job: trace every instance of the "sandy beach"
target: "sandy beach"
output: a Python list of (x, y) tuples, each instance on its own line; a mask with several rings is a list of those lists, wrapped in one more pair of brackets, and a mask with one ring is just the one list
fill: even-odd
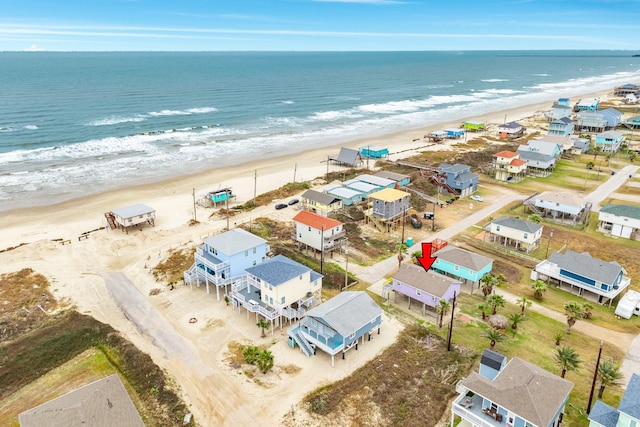
[[(286, 346), (286, 330), (276, 330), (273, 337), (262, 338), (254, 320), (216, 300), (214, 294), (206, 295), (203, 288), (181, 287), (149, 297), (149, 290), (164, 287), (155, 281), (150, 271), (171, 248), (195, 246), (204, 238), (226, 228), (226, 221), (209, 217), (212, 211), (198, 206), (196, 213), (200, 223), (194, 226), (187, 225), (193, 217), (193, 192), (200, 194), (222, 187), (231, 187), (237, 196), (236, 204), (252, 200), (255, 191), (260, 194), (294, 181), (310, 181), (327, 173), (327, 156), (337, 154), (341, 146), (357, 148), (367, 145), (388, 146), (392, 161), (422, 151), (448, 148), (456, 141), (430, 145), (423, 137), (431, 131), (460, 126), (458, 121), (322, 149), (267, 159), (180, 177), (153, 184), (129, 187), (75, 199), (62, 203), (0, 213), (0, 273), (8, 273), (29, 267), (46, 276), (55, 296), (117, 329), (177, 380), (200, 425), (245, 425), (259, 419), (266, 425), (279, 424), (286, 412), (308, 392), (319, 386), (343, 377), (372, 358), (394, 340), (402, 325), (395, 319), (385, 317), (381, 334), (331, 367), (330, 358), (322, 353), (310, 359)], [(105, 279), (111, 272), (122, 272), (174, 333), (187, 343), (179, 350), (155, 341), (149, 332), (123, 314), (122, 309), (110, 295)], [(267, 378), (269, 391), (234, 372), (223, 362), (229, 341), (265, 343), (277, 341), (271, 348), (275, 356), (276, 368)], [(125, 233), (118, 230), (102, 230), (91, 233), (89, 239), (78, 241), (79, 234), (106, 226), (104, 212), (135, 203), (144, 203), (157, 209), (156, 225)], [(534, 116), (550, 109), (552, 101), (478, 116), (469, 111), (469, 119), (484, 121), (489, 126)], [(245, 222), (257, 217), (268, 216), (286, 221), (294, 214), (291, 209), (276, 212), (272, 204), (232, 218), (232, 222)], [(282, 366), (295, 365), (301, 369), (290, 375)], [(608, 91), (582, 96), (606, 98)], [(61, 245), (55, 239), (70, 240), (71, 244)], [(191, 316), (200, 319), (196, 324), (188, 323)], [(329, 171), (339, 170), (339, 166), (329, 165)]]

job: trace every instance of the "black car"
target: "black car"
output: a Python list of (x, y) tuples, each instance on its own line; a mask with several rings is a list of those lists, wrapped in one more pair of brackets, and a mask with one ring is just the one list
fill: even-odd
[(275, 205), (275, 209), (278, 210), (280, 210), (285, 208), (289, 205), (283, 203), (279, 203)]
[(299, 203), (299, 199), (294, 199), (296, 198), (292, 199), (288, 202), (289, 207), (290, 206), (294, 205), (298, 203)]

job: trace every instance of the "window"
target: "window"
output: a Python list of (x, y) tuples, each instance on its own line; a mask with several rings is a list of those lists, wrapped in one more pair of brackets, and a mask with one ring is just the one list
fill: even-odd
[(355, 332), (353, 333), (350, 335), (349, 334), (349, 339), (354, 339), (355, 337)]
[(254, 259), (252, 264), (254, 267), (257, 263), (256, 259), (255, 261)]
[(248, 257), (248, 250), (245, 250), (244, 253), (245, 257)]
[(637, 427), (637, 422), (634, 420), (630, 420), (629, 425), (629, 427)]
[(523, 235), (524, 239), (528, 239), (528, 233), (524, 233), (524, 237)]
[(269, 301), (270, 305), (273, 305), (273, 298), (271, 297), (269, 297)]
[(302, 280), (303, 278), (302, 274), (301, 276), (300, 274), (299, 279)]
[(285, 304), (285, 298), (287, 297), (283, 296), (281, 299), (281, 304)]
[(435, 301), (433, 302), (437, 301), (437, 298), (435, 296), (432, 296), (432, 301)]
[(309, 231), (311, 231), (311, 227), (309, 225), (308, 230)]
[(257, 247), (256, 249), (254, 246), (253, 250), (253, 254), (256, 254)]
[(457, 265), (454, 266), (454, 271), (459, 271), (459, 266)]
[(416, 294), (417, 296), (421, 296), (421, 291), (418, 289), (416, 289)]
[(500, 225), (497, 225), (496, 227), (496, 231), (500, 231)]

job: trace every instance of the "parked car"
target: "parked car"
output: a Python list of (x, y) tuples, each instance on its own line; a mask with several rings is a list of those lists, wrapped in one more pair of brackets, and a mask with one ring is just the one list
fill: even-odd
[(432, 212), (424, 212), (424, 216), (423, 214), (424, 219), (431, 220), (433, 220), (434, 216), (434, 213)]
[(288, 203), (289, 206), (295, 205), (295, 204), (299, 203), (299, 199), (295, 198), (293, 199), (291, 199)]
[(280, 210), (285, 208), (289, 205), (283, 203), (279, 203), (275, 205), (275, 209), (278, 210)]
[(470, 199), (478, 202), (483, 202), (483, 197), (482, 197), (478, 195), (474, 195), (470, 196)]

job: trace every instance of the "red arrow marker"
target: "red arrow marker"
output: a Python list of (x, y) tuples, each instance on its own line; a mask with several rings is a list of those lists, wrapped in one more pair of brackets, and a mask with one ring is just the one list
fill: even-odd
[(422, 256), (417, 258), (417, 259), (425, 270), (428, 271), (436, 259), (437, 257), (431, 257), (432, 249), (432, 243), (426, 243), (422, 242)]

